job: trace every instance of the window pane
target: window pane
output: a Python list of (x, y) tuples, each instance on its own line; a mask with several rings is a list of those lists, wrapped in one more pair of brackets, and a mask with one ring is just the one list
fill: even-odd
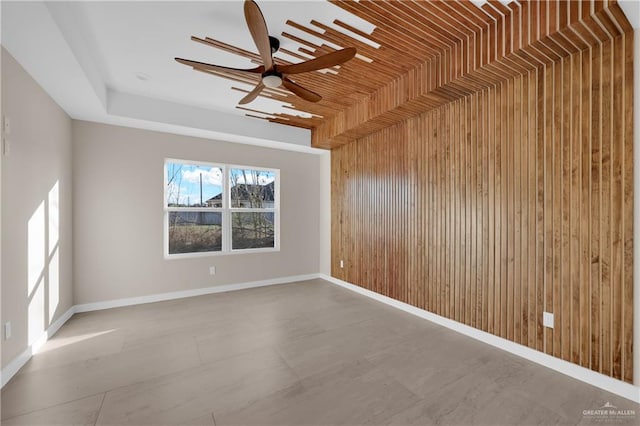
[(180, 211), (180, 212), (169, 212), (169, 254), (220, 251), (222, 250), (222, 213), (218, 212), (200, 212)]
[(268, 171), (245, 169), (230, 169), (230, 176), (231, 207), (242, 208), (274, 208), (275, 192), (275, 173), (272, 171)]
[(168, 207), (222, 207), (222, 183), (223, 175), (221, 167), (214, 167), (210, 166), (168, 162), (166, 165), (166, 179), (167, 183), (166, 194), (166, 199)]
[(274, 218), (275, 216), (273, 212), (237, 212), (232, 214), (232, 249), (238, 249), (261, 248), (272, 248), (275, 246), (274, 241)]

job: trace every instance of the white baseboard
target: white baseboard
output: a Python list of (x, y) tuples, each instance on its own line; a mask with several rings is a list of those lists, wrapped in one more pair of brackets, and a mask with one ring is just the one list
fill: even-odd
[(483, 331), (477, 329), (388, 297), (324, 274), (319, 274), (321, 278), (332, 283), (376, 300), (450, 329), (521, 357), (554, 370), (558, 372), (633, 401), (640, 404), (640, 386), (635, 386), (541, 352)]
[(9, 381), (29, 360), (33, 354), (31, 345), (19, 355), (10, 362), (6, 367), (2, 369), (1, 373), (1, 384), (3, 388)]
[(86, 312), (133, 305), (157, 302), (209, 294), (219, 293), (301, 281), (319, 278), (319, 273), (284, 277), (265, 280), (216, 286), (195, 289), (129, 298), (118, 299), (101, 302), (74, 305), (53, 323), (49, 327), (35, 342), (30, 345), (19, 355), (15, 358), (0, 372), (1, 380), (0, 390), (29, 360), (59, 329), (74, 313)]
[(0, 372), (1, 382), (0, 388), (4, 387), (9, 381), (29, 360), (33, 354), (38, 352), (38, 351), (60, 328), (72, 316), (75, 311), (73, 306), (62, 315), (55, 321), (30, 345), (19, 355), (15, 358)]
[(163, 293), (136, 297), (117, 299), (106, 301), (75, 305), (75, 312), (79, 313), (141, 304), (198, 296), (202, 295), (234, 291), (258, 287), (281, 284), (318, 278), (318, 274), (303, 275), (283, 277), (265, 280), (215, 286), (200, 288), (189, 290)]

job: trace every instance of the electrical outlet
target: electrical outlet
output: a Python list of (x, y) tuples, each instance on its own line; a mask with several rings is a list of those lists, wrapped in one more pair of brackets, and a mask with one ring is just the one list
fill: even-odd
[(543, 325), (546, 327), (554, 329), (554, 314), (552, 313), (547, 312), (543, 312)]
[(211, 266), (210, 269), (210, 275), (215, 275), (216, 273), (216, 268), (215, 266)]
[(342, 260), (340, 260), (340, 268), (344, 268), (344, 261)]
[(5, 135), (9, 135), (11, 132), (11, 126), (9, 117), (5, 116), (3, 116), (3, 126), (2, 130)]
[(12, 333), (11, 326), (11, 322), (6, 322), (4, 325), (4, 340), (9, 340), (11, 337)]

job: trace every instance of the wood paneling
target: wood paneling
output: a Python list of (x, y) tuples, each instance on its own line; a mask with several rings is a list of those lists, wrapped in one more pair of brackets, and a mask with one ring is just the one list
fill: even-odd
[[(390, 81), (379, 86), (367, 96), (323, 118), (312, 130), (312, 146), (334, 148), (415, 115), (500, 83), (505, 80), (560, 61), (591, 46), (609, 41), (633, 30), (616, 2), (585, 1), (517, 1), (505, 6), (496, 1), (489, 1), (479, 8), (467, 1), (363, 1), (335, 0), (335, 4), (376, 25), (371, 37), (386, 47), (402, 46), (405, 52), (422, 52), (422, 61), (408, 63), (410, 67)], [(367, 65), (366, 75), (376, 75), (377, 63)], [(564, 72), (564, 68), (554, 68), (553, 73)], [(399, 43), (393, 39), (394, 34), (403, 40)]]
[[(611, 13), (605, 10), (600, 31), (607, 39), (563, 55), (442, 105), (371, 133), (332, 150), (332, 275), (352, 283), (627, 382), (632, 382), (633, 259), (632, 134), (632, 34), (621, 31)], [(527, 26), (496, 25), (497, 52), (467, 53), (482, 62), (546, 34), (552, 26), (540, 25), (531, 9), (554, 3), (523, 2), (518, 20), (528, 16)], [(536, 47), (548, 55), (586, 37), (576, 30), (550, 43)], [(543, 311), (555, 313), (554, 329), (542, 327)], [(571, 21), (577, 12), (571, 9), (546, 13)], [(588, 30), (595, 41), (600, 35)]]

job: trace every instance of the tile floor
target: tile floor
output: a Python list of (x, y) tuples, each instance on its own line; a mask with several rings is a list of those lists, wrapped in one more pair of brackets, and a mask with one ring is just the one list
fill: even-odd
[(582, 411), (601, 407), (608, 402), (622, 409), (635, 410), (636, 416), (616, 420), (616, 424), (639, 424), (640, 407), (634, 403), (321, 280), (301, 282), (74, 315), (44, 347), (2, 390), (2, 425), (361, 425), (365, 424), (428, 425), (602, 424), (612, 420), (585, 416)]

